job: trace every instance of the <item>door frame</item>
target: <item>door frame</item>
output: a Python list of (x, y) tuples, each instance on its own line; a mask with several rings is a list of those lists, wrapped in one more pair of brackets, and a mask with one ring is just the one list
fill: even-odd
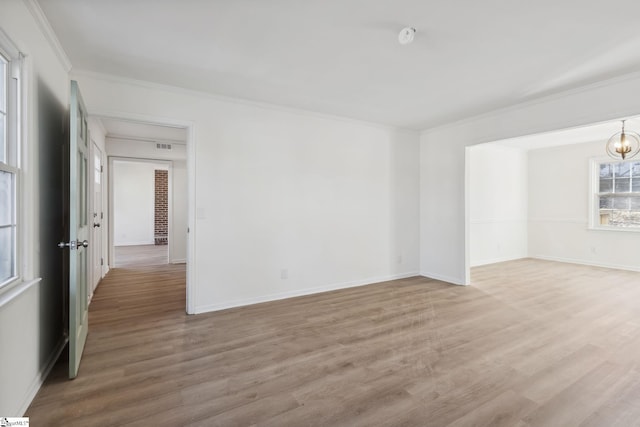
[[(92, 297), (100, 281), (105, 275), (105, 261), (104, 247), (105, 240), (104, 209), (104, 203), (105, 179), (106, 177), (104, 165), (104, 154), (92, 137), (91, 142), (92, 146), (90, 151), (91, 153), (90, 165), (92, 189), (90, 200), (90, 217), (92, 224), (92, 237), (94, 236), (95, 228), (93, 225), (97, 220), (91, 214), (95, 212), (95, 178), (93, 175), (95, 172), (95, 155), (99, 153), (100, 163), (102, 167), (100, 184), (101, 210), (99, 214), (103, 217), (97, 219), (101, 222), (100, 235), (101, 239), (99, 248), (94, 244), (91, 245), (91, 275), (90, 298)], [(93, 262), (97, 253), (98, 251), (104, 263), (98, 269), (100, 277), (97, 283), (93, 283), (97, 272), (94, 270), (95, 266)]]
[[(89, 110), (88, 115), (154, 125), (184, 128), (187, 132), (186, 148), (187, 156), (186, 162), (187, 168), (187, 225), (188, 229), (187, 238), (186, 281), (186, 314), (195, 314), (195, 277), (196, 266), (195, 237), (196, 233), (195, 208), (195, 188), (196, 183), (195, 176), (196, 172), (195, 151), (195, 124), (189, 121), (169, 119), (165, 117), (161, 117), (141, 114), (135, 114), (119, 111)], [(111, 170), (106, 170), (109, 177), (108, 182), (110, 182)], [(112, 247), (112, 240), (109, 238), (109, 247)], [(111, 208), (111, 201), (109, 201), (109, 211)], [(109, 235), (111, 235), (112, 226), (110, 229)], [(108, 192), (111, 193), (110, 187)], [(109, 219), (111, 223), (111, 216)]]

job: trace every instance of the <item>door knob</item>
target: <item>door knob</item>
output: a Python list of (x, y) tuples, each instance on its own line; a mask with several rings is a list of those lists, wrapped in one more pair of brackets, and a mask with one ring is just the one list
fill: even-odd
[(93, 226), (94, 228), (99, 227), (101, 227), (101, 224), (99, 223), (94, 223)]
[(62, 249), (62, 248), (69, 247), (69, 249), (74, 250), (81, 247), (88, 247), (89, 243), (87, 240), (81, 241), (77, 240), (79, 241), (72, 241), (67, 243), (65, 242), (61, 242), (57, 244), (58, 247)]
[(72, 241), (67, 243), (65, 242), (61, 242), (57, 244), (58, 247), (62, 249), (66, 247), (68, 247), (72, 250), (75, 250), (76, 248), (76, 241)]

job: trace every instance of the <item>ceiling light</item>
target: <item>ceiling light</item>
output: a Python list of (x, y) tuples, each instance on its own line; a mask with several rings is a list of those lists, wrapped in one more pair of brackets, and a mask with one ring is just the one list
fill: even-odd
[(400, 44), (405, 45), (411, 43), (414, 39), (416, 31), (416, 29), (412, 27), (407, 27), (403, 29), (402, 29), (399, 34), (398, 36), (398, 40)]
[(622, 130), (611, 137), (606, 144), (606, 149), (607, 153), (610, 157), (623, 160), (632, 158), (640, 152), (640, 135), (634, 132), (625, 131), (625, 120), (622, 120)]

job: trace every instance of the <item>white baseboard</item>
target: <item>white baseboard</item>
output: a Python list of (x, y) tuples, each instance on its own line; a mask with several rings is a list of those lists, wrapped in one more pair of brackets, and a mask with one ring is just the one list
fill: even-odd
[(465, 286), (464, 280), (460, 280), (459, 278), (455, 278), (450, 276), (443, 275), (435, 273), (420, 271), (420, 275), (424, 277), (433, 279), (449, 283), (455, 285)]
[(146, 241), (136, 241), (124, 242), (114, 243), (114, 247), (125, 246), (142, 246), (155, 245), (155, 241), (153, 240), (149, 241), (145, 240)]
[(355, 281), (341, 283), (324, 286), (284, 292), (269, 294), (262, 296), (247, 299), (230, 301), (225, 303), (200, 306), (195, 308), (195, 314), (217, 311), (237, 307), (290, 298), (301, 296), (314, 294), (336, 290), (369, 285), (382, 282), (417, 276), (419, 272), (404, 273)]
[(612, 264), (600, 263), (584, 260), (568, 258), (556, 257), (534, 255), (530, 255), (529, 258), (567, 263), (583, 265), (606, 268), (622, 270), (640, 272), (640, 266), (633, 266)]
[(63, 336), (45, 364), (33, 380), (28, 389), (22, 404), (18, 412), (19, 416), (23, 416), (47, 377), (57, 361), (67, 342), (67, 338)]
[(521, 255), (523, 256), (518, 256), (500, 257), (492, 259), (476, 261), (475, 263), (471, 263), (470, 267), (474, 267), (503, 262), (511, 261), (530, 257), (527, 255)]
[(186, 259), (175, 259), (170, 261), (171, 264), (186, 264)]

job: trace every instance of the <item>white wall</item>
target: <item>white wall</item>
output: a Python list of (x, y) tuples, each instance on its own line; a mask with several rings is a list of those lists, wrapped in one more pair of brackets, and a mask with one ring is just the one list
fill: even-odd
[(640, 233), (588, 229), (590, 191), (589, 186), (589, 177), (590, 162), (593, 158), (603, 159), (604, 140), (590, 143), (570, 145), (552, 148), (533, 150), (529, 152), (529, 252), (532, 257), (577, 263), (635, 270), (640, 270), (640, 260), (637, 253), (640, 246)]
[(113, 202), (114, 246), (145, 245), (154, 244), (155, 192), (155, 169), (167, 169), (167, 165), (159, 165), (155, 163), (114, 160), (111, 166), (113, 189)]
[(528, 197), (527, 174), (527, 151), (494, 144), (482, 144), (467, 148), (468, 166), (468, 179), (470, 226), (470, 265), (474, 266), (527, 257), (527, 201)]
[(193, 210), (189, 222), (193, 239), (193, 254), (190, 273), (194, 284), (195, 310), (199, 312), (330, 289), (362, 284), (416, 274), (418, 266), (418, 134), (353, 121), (241, 102), (235, 102), (194, 93), (79, 73), (78, 78), (90, 113), (152, 120), (190, 123), (194, 155), (188, 169), (193, 175)]
[(9, 417), (23, 414), (64, 344), (63, 333), (62, 298), (64, 288), (60, 271), (62, 264), (62, 253), (55, 244), (64, 237), (60, 222), (61, 169), (60, 162), (64, 117), (68, 106), (69, 86), (67, 65), (56, 55), (25, 2), (18, 0), (2, 0), (0, 4), (0, 26), (26, 56), (25, 103), (26, 110), (22, 170), (23, 206), (26, 217), (22, 223), (21, 243), (23, 248), (20, 266), (25, 280), (22, 286), (0, 291), (0, 342), (4, 346), (0, 356), (0, 415)]
[(426, 276), (443, 279), (455, 284), (469, 284), (469, 248), (468, 207), (465, 190), (465, 147), (476, 144), (589, 124), (618, 118), (638, 115), (640, 111), (640, 99), (627, 94), (640, 92), (640, 74), (636, 73), (583, 88), (480, 116), (460, 122), (425, 131), (421, 134), (421, 178), (420, 193), (421, 211), (420, 234), (420, 273)]

